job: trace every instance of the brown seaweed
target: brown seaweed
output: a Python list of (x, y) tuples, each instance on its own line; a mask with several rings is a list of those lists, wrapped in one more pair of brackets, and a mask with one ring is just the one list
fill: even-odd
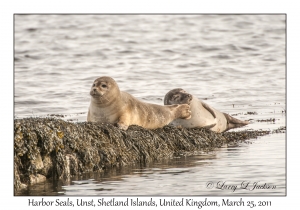
[[(210, 151), (229, 143), (251, 139), (272, 133), (269, 131), (258, 131), (250, 130), (233, 132), (217, 133), (201, 128), (193, 128), (191, 129), (168, 126), (153, 130), (148, 130), (138, 126), (130, 126), (127, 131), (121, 130), (110, 124), (83, 122), (75, 123), (53, 118), (28, 118), (14, 120), (14, 187), (15, 191), (25, 187), (29, 184), (34, 184), (43, 181), (47, 178), (59, 179), (61, 178), (66, 179), (72, 176), (88, 172), (101, 171), (110, 167), (144, 163), (165, 159), (169, 159), (181, 155), (191, 155), (198, 151)], [(281, 128), (280, 132), (285, 129)]]

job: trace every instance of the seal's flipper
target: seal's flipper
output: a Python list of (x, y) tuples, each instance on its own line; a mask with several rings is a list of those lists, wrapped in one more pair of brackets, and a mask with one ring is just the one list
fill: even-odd
[(210, 125), (208, 125), (201, 128), (209, 129), (213, 128), (216, 124), (217, 123)]
[(202, 106), (211, 113), (214, 118), (216, 118), (216, 115), (214, 111), (210, 106), (203, 102), (201, 102)]
[(225, 113), (223, 113), (227, 121), (227, 129), (225, 131), (229, 130), (229, 129), (241, 127), (246, 125), (250, 123), (246, 121), (239, 120)]

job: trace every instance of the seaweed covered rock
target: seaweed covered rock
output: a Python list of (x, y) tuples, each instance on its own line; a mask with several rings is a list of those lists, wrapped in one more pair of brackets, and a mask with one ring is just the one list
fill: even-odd
[(67, 122), (59, 119), (51, 118), (27, 118), (14, 120), (14, 186), (15, 190), (23, 188), (30, 184), (41, 182), (50, 177), (57, 179), (62, 178), (67, 179), (74, 175), (87, 172), (100, 171), (108, 167), (136, 164), (166, 159), (181, 155), (190, 155), (197, 151), (210, 151), (227, 143), (253, 138), (264, 135), (269, 134), (271, 131), (251, 131), (229, 132), (219, 134), (212, 131), (200, 128), (187, 129), (168, 126), (153, 130), (148, 130), (138, 126), (130, 126), (127, 131), (121, 130), (110, 124), (105, 124), (85, 122), (77, 123)]

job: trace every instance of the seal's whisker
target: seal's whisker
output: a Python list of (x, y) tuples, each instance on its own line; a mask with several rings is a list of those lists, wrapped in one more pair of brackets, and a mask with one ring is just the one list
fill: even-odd
[(108, 100), (107, 97), (103, 96), (103, 99), (107, 101), (105, 102), (109, 102), (109, 98)]

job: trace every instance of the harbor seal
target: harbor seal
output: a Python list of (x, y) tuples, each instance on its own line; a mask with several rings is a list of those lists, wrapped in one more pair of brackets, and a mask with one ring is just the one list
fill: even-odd
[(91, 99), (87, 117), (87, 121), (92, 122), (96, 122), (111, 123), (115, 124), (120, 128), (126, 131), (129, 125), (137, 125), (149, 129), (153, 129), (160, 128), (168, 124), (172, 121), (179, 118), (183, 119), (187, 119), (191, 118), (190, 106), (186, 104), (176, 105), (167, 105), (165, 106), (147, 103), (138, 100), (128, 93), (121, 91), (113, 78), (104, 76), (99, 78), (94, 81), (90, 91)]
[(219, 133), (224, 132), (230, 129), (234, 128), (241, 127), (248, 124), (248, 122), (239, 120), (225, 113), (223, 113), (211, 107), (197, 98), (188, 93), (184, 89), (178, 88), (170, 91), (165, 95), (164, 100), (164, 105), (181, 104), (190, 104), (190, 109), (192, 113), (192, 117), (187, 120), (181, 119), (177, 119), (171, 122), (171, 124), (177, 126), (181, 126), (189, 128), (199, 127), (203, 127)]

